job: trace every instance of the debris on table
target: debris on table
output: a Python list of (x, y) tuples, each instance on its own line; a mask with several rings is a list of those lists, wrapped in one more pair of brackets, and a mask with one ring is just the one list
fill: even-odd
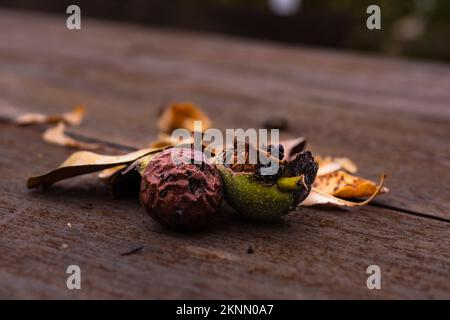
[(43, 140), (48, 143), (75, 149), (95, 150), (100, 149), (103, 145), (96, 143), (89, 143), (80, 141), (67, 135), (65, 131), (66, 126), (77, 126), (81, 124), (84, 119), (86, 112), (86, 108), (82, 105), (77, 105), (72, 111), (57, 115), (47, 115), (39, 113), (26, 113), (11, 119), (11, 122), (17, 125), (35, 125), (50, 124), (55, 126), (46, 129), (42, 136)]
[(141, 246), (139, 246), (128, 251), (126, 251), (119, 254), (122, 256), (128, 256), (138, 253), (142, 251), (144, 247), (142, 244)]
[(102, 147), (102, 145), (97, 143), (88, 143), (80, 141), (66, 135), (65, 132), (65, 126), (64, 122), (60, 122), (54, 127), (48, 128), (43, 134), (43, 140), (48, 143), (66, 147), (78, 149), (94, 150), (98, 149)]
[(146, 148), (127, 154), (118, 156), (112, 155), (102, 155), (87, 151), (83, 151), (75, 152), (70, 156), (57, 168), (42, 175), (31, 177), (27, 180), (27, 184), (28, 188), (47, 187), (58, 181), (84, 174), (94, 172), (124, 164), (130, 164), (138, 159), (150, 154), (156, 153), (163, 150), (164, 148), (153, 149), (151, 148)]
[(184, 128), (190, 131), (195, 131), (194, 121), (201, 121), (203, 130), (206, 130), (212, 127), (212, 122), (206, 114), (200, 110), (200, 108), (192, 103), (186, 102), (184, 103), (174, 103), (165, 108), (163, 112), (158, 121), (158, 127), (160, 131), (167, 134), (171, 134), (174, 129)]
[[(166, 227), (185, 230), (195, 230), (205, 228), (220, 206), (222, 195), (237, 212), (252, 219), (261, 220), (275, 220), (301, 206), (333, 206), (350, 207), (366, 205), (378, 194), (389, 192), (384, 186), (384, 174), (378, 184), (354, 175), (358, 168), (350, 159), (314, 156), (309, 151), (305, 151), (306, 139), (301, 137), (282, 141), (280, 145), (254, 146), (246, 142), (235, 140), (233, 149), (226, 145), (211, 151), (208, 158), (203, 152), (192, 149), (191, 141), (181, 149), (180, 142), (168, 134), (173, 130), (183, 128), (191, 132), (195, 130), (194, 121), (202, 121), (202, 131), (212, 126), (211, 119), (192, 103), (177, 103), (168, 106), (163, 112), (158, 121), (160, 131), (159, 140), (153, 143), (159, 148), (146, 148), (120, 156), (101, 155), (86, 151), (74, 153), (59, 167), (43, 175), (29, 178), (27, 184), (29, 188), (48, 186), (60, 180), (91, 172), (100, 171), (99, 178), (111, 183), (115, 196), (129, 195), (140, 192), (140, 198), (149, 215)], [(46, 141), (63, 145), (76, 143), (64, 136), (64, 122), (59, 122), (56, 128), (47, 130)], [(238, 143), (245, 144), (244, 164), (227, 165), (222, 160), (227, 157), (238, 158), (236, 148)], [(191, 152), (188, 163), (176, 165), (171, 161), (178, 150), (187, 150)], [(250, 164), (248, 152), (252, 148), (257, 151), (260, 158), (256, 164)], [(261, 174), (267, 168), (267, 163), (278, 163), (278, 171), (268, 174)], [(356, 203), (348, 200), (355, 198), (368, 198)], [(202, 154), (200, 163), (195, 163), (198, 157), (196, 153)], [(84, 145), (86, 149), (94, 146)], [(265, 156), (267, 161), (261, 161)]]

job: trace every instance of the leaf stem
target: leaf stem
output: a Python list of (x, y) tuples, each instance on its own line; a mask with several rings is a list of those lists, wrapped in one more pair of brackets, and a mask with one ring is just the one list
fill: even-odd
[(284, 192), (302, 190), (307, 189), (307, 188), (304, 175), (302, 174), (303, 175), (292, 177), (282, 177), (277, 180), (277, 186), (280, 191)]

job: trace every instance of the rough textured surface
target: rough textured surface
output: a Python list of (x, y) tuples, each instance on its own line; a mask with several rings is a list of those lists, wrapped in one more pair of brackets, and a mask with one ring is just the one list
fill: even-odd
[[(450, 133), (450, 67), (446, 65), (408, 61), (284, 46), (274, 46), (264, 43), (217, 36), (202, 36), (192, 33), (149, 29), (84, 19), (82, 32), (66, 30), (65, 15), (49, 17), (4, 11), (0, 18), (0, 74), (1, 99), (7, 103), (2, 111), (14, 113), (27, 111), (62, 112), (82, 102), (88, 107), (87, 119), (83, 126), (72, 130), (90, 136), (139, 147), (146, 145), (155, 137), (157, 128), (154, 124), (161, 105), (174, 101), (193, 101), (204, 109), (219, 128), (247, 128), (260, 126), (268, 117), (282, 115), (289, 119), (290, 129), (284, 134), (292, 136), (305, 135), (308, 139), (308, 149), (323, 155), (348, 156), (360, 166), (362, 175), (374, 179), (384, 172), (388, 174), (387, 184), (393, 191), (380, 201), (426, 214), (450, 219), (450, 190), (442, 180), (450, 180), (448, 141)], [(424, 162), (428, 164), (426, 178), (422, 176)]]
[(258, 220), (267, 221), (276, 220), (290, 211), (294, 206), (294, 192), (283, 192), (279, 191), (276, 184), (267, 185), (255, 180), (253, 176), (246, 173), (233, 173), (229, 168), (221, 167), (220, 170), (224, 183), (225, 198), (229, 204), (244, 216)]
[[(48, 17), (0, 11), (0, 113), (19, 113), (25, 111), (62, 112), (81, 102), (88, 107), (87, 121), (73, 131), (92, 137), (138, 147), (146, 145), (155, 138), (158, 109), (164, 102), (190, 100), (202, 106), (219, 128), (257, 127), (269, 117), (282, 114), (290, 121), (286, 136), (306, 135), (309, 140), (308, 148), (323, 155), (348, 156), (358, 164), (364, 177), (375, 179), (382, 173), (388, 173), (387, 185), (392, 192), (377, 201), (403, 211), (373, 206), (348, 210), (315, 210), (306, 208), (287, 216), (278, 224), (260, 224), (242, 220), (226, 209), (221, 213), (210, 232), (190, 235), (167, 231), (147, 216), (136, 200), (113, 200), (108, 189), (92, 175), (61, 182), (46, 191), (28, 191), (25, 185), (26, 177), (47, 171), (62, 162), (71, 151), (42, 143), (39, 132), (0, 123), (0, 298), (396, 298), (450, 298), (450, 206), (448, 138), (450, 134), (450, 67), (443, 65), (280, 46), (234, 39), (141, 28), (84, 19), (82, 32), (65, 29), (65, 16)], [(82, 271), (82, 290), (67, 290), (65, 270), (71, 264), (78, 264)], [(382, 273), (382, 290), (368, 290), (366, 268), (372, 264), (380, 265)], [(143, 250), (128, 256), (120, 255), (141, 246)], [(247, 254), (250, 246), (254, 254)]]
[(207, 228), (220, 207), (223, 196), (222, 180), (216, 167), (210, 163), (201, 151), (183, 148), (175, 148), (164, 151), (153, 158), (146, 167), (141, 182), (140, 199), (141, 203), (146, 209), (148, 214), (163, 225), (170, 228), (185, 230), (195, 230)]

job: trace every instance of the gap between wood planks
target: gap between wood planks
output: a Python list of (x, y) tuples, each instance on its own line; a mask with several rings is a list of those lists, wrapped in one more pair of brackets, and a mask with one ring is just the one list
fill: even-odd
[[(86, 142), (91, 143), (97, 143), (119, 151), (132, 152), (138, 150), (136, 147), (133, 147), (122, 144), (88, 136), (82, 134), (70, 132), (70, 129), (64, 132), (73, 138)], [(382, 208), (391, 210), (395, 212), (399, 212), (410, 215), (422, 218), (435, 220), (447, 223), (450, 223), (450, 219), (435, 216), (425, 213), (387, 204), (374, 201), (368, 204), (369, 206)], [(11, 120), (6, 117), (0, 117), (0, 122), (11, 123)], [(31, 126), (27, 128), (32, 128)]]

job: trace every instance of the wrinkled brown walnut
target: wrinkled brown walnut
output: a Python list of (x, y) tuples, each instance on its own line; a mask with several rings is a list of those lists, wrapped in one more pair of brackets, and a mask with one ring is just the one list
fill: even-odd
[[(202, 152), (185, 148), (175, 148), (164, 151), (153, 158), (146, 167), (141, 183), (140, 199), (148, 214), (164, 226), (172, 229), (191, 230), (201, 229), (207, 227), (220, 206), (222, 199), (222, 181), (218, 171), (214, 165), (210, 163)], [(174, 163), (172, 157), (172, 151), (178, 160), (184, 160), (181, 164)], [(189, 163), (193, 159), (201, 161), (201, 164)]]

